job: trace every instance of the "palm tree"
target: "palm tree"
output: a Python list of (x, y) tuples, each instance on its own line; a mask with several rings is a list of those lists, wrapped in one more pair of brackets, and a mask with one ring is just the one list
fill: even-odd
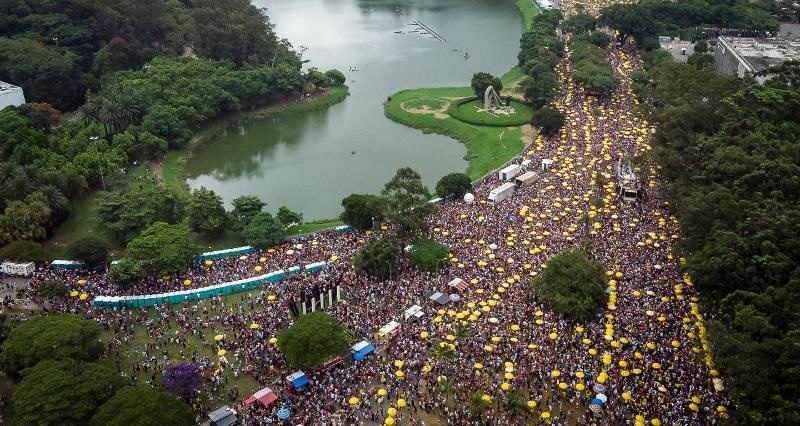
[(517, 416), (523, 416), (531, 412), (527, 406), (527, 402), (524, 397), (521, 391), (517, 390), (508, 394), (506, 398), (504, 406), (506, 410), (513, 414)]
[(456, 341), (460, 341), (465, 338), (470, 337), (476, 334), (476, 330), (472, 327), (461, 323), (457, 323), (455, 327), (454, 334)]
[(467, 408), (473, 418), (478, 418), (482, 416), (482, 415), (492, 402), (483, 399), (484, 395), (485, 395), (483, 391), (476, 391), (469, 394), (469, 397), (467, 403)]
[(55, 216), (59, 216), (67, 210), (69, 201), (59, 188), (51, 184), (46, 184), (39, 187), (38, 191), (43, 195), (52, 211)]
[(449, 344), (445, 342), (441, 341), (433, 342), (433, 343), (429, 350), (430, 352), (430, 356), (434, 359), (445, 359), (452, 360), (454, 356), (454, 350), (450, 348)]

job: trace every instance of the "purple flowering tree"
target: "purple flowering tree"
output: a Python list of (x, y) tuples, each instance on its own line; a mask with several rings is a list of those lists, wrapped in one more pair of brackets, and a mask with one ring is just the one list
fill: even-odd
[(202, 369), (198, 365), (186, 363), (172, 364), (165, 369), (162, 375), (162, 386), (169, 391), (184, 399), (191, 399), (203, 385)]

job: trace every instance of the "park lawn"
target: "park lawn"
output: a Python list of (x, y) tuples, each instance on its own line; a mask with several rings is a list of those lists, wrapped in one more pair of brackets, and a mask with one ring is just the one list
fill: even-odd
[(323, 219), (292, 226), (288, 228), (287, 233), (288, 236), (293, 236), (305, 234), (333, 228), (345, 224), (340, 219), (336, 218), (337, 219)]
[(448, 110), (450, 116), (471, 124), (493, 126), (497, 127), (508, 126), (516, 126), (528, 124), (532, 118), (533, 110), (528, 106), (516, 101), (511, 101), (511, 106), (515, 111), (509, 115), (497, 114), (491, 114), (481, 111), (483, 108), (483, 101), (476, 99), (472, 101), (458, 105), (452, 105)]
[(534, 0), (514, 0), (516, 5), (520, 12), (522, 16), (524, 24), (524, 28), (528, 29), (531, 26), (532, 20), (540, 11), (538, 7), (534, 4)]
[(401, 105), (408, 107), (407, 101), (418, 108), (422, 107), (426, 98), (437, 101), (432, 104), (426, 104), (429, 108), (446, 114), (446, 109), (441, 111), (444, 102), (448, 104), (457, 99), (474, 96), (471, 88), (462, 87), (460, 88), (429, 88), (406, 90), (393, 94), (384, 105), (384, 112), (387, 117), (397, 122), (424, 131), (449, 136), (465, 144), (467, 151), (465, 159), (469, 162), (466, 174), (475, 181), (506, 163), (523, 149), (522, 132), (519, 127), (493, 127), (472, 125), (450, 117), (438, 118), (431, 113), (412, 113), (405, 110)]

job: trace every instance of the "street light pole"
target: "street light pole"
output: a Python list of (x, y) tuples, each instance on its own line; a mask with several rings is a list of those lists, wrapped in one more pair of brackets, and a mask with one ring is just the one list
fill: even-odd
[(100, 159), (99, 152), (96, 142), (99, 138), (98, 136), (92, 136), (88, 138), (94, 143), (94, 146), (98, 160), (99, 169), (101, 177), (101, 183), (104, 191), (105, 189), (106, 191), (106, 186), (105, 184), (103, 168), (102, 164), (102, 160)]

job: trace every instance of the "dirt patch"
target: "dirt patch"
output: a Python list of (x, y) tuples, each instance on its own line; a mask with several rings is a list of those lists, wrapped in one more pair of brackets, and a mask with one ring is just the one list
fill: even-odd
[(520, 126), (522, 133), (522, 140), (526, 147), (532, 144), (538, 135), (538, 130), (529, 124), (527, 125)]
[(415, 114), (425, 114), (432, 115), (438, 119), (445, 119), (449, 117), (447, 113), (450, 103), (448, 102), (444, 102), (443, 105), (438, 108), (432, 108), (429, 106), (425, 105), (421, 107), (411, 107), (407, 106), (407, 102), (411, 101), (401, 102), (400, 106), (404, 111)]

